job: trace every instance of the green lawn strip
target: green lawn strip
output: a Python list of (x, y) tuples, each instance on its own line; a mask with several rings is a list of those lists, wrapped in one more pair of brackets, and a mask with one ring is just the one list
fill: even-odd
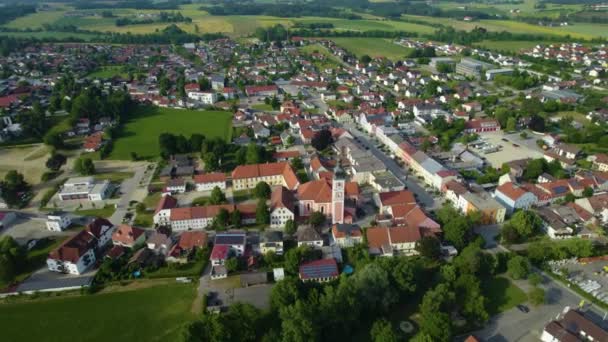
[(116, 183), (120, 183), (125, 180), (133, 177), (135, 173), (129, 172), (110, 172), (108, 173), (100, 173), (95, 175), (94, 178), (99, 181), (108, 180), (111, 182)]
[(113, 215), (113, 214), (116, 210), (114, 205), (107, 205), (102, 208), (101, 208), (78, 210), (75, 213), (78, 215), (84, 216), (88, 216), (104, 218), (108, 218)]
[(204, 111), (168, 108), (161, 108), (149, 106), (140, 108), (125, 124), (114, 144), (114, 148), (108, 159), (131, 160), (131, 152), (135, 152), (141, 159), (152, 159), (158, 157), (159, 152), (158, 136), (163, 133), (182, 134), (188, 138), (195, 133), (203, 134), (208, 138), (214, 138), (218, 137), (230, 142), (232, 129), (231, 127), (232, 113), (220, 111)]
[(192, 319), (191, 308), (195, 296), (196, 284), (181, 284), (171, 283), (142, 289), (73, 297), (45, 299), (28, 302), (0, 304), (0, 328), (6, 341), (115, 341), (120, 342), (145, 341), (174, 341), (179, 340), (182, 325)]
[(494, 315), (512, 308), (519, 304), (524, 303), (527, 299), (527, 294), (505, 277), (499, 276), (483, 281), (482, 282), (482, 291), (487, 300), (486, 301), (486, 307), (490, 315)]

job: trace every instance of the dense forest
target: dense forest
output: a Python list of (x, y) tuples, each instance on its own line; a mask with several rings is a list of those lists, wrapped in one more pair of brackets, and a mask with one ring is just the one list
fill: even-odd
[(0, 7), (0, 24), (4, 24), (17, 18), (29, 14), (36, 12), (36, 5), (20, 5), (16, 6), (14, 5), (10, 5), (12, 6)]

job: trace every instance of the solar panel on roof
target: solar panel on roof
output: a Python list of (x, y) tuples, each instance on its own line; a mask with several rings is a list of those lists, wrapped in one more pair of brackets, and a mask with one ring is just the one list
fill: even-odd
[(553, 189), (555, 193), (560, 194), (567, 192), (568, 192), (569, 189), (567, 187), (563, 186), (558, 186)]

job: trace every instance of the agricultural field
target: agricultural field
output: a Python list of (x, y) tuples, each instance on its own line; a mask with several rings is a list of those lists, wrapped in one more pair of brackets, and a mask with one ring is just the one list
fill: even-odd
[[(518, 16), (533, 17), (558, 17), (562, 13), (570, 13), (582, 10), (584, 6), (575, 4), (573, 5), (568, 4), (566, 5), (546, 3), (546, 9), (538, 9), (534, 8), (535, 4), (539, 1), (535, 0), (524, 0), (524, 3), (501, 3), (497, 4), (485, 3), (474, 3), (452, 2), (447, 1), (438, 3), (433, 5), (444, 10), (462, 10), (464, 6), (467, 10), (485, 12), (485, 13), (499, 15), (503, 17), (514, 17)], [(519, 10), (519, 13), (511, 13), (511, 11)]]
[(522, 22), (503, 20), (482, 20), (469, 22), (465, 22), (460, 20), (445, 18), (437, 18), (421, 16), (403, 15), (404, 19), (423, 21), (431, 24), (435, 24), (451, 26), (458, 30), (464, 30), (468, 31), (472, 30), (476, 27), (482, 27), (490, 31), (498, 32), (505, 31), (522, 34), (537, 34), (559, 36), (564, 36), (569, 35), (575, 38), (588, 39), (601, 36), (608, 37), (608, 24), (599, 24), (577, 23), (563, 27), (550, 27), (534, 25)]
[(0, 304), (0, 328), (6, 341), (126, 341), (174, 341), (179, 340), (182, 325), (194, 318), (191, 309), (195, 296), (195, 285), (167, 284), (130, 291), (124, 291), (72, 297), (40, 299), (29, 302)]
[(368, 55), (371, 57), (377, 57), (382, 56), (393, 60), (402, 59), (411, 51), (411, 49), (395, 44), (390, 39), (374, 38), (329, 38), (339, 45), (358, 56), (364, 55)]
[(230, 141), (232, 132), (231, 125), (232, 114), (228, 112), (216, 111), (205, 111), (178, 109), (147, 107), (141, 109), (127, 122), (115, 143), (109, 159), (131, 160), (131, 152), (136, 152), (139, 157), (145, 159), (154, 158), (159, 155), (158, 135), (165, 133), (182, 134), (189, 138), (191, 134), (196, 133), (202, 134), (209, 138), (219, 137)]

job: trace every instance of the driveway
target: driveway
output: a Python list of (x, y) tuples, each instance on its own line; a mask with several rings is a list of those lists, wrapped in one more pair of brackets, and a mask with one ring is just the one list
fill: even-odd
[(151, 171), (147, 171), (147, 162), (134, 167), (131, 171), (134, 171), (134, 176), (123, 181), (120, 187), (120, 191), (121, 195), (120, 199), (116, 205), (116, 210), (113, 215), (109, 219), (109, 221), (116, 225), (121, 224), (131, 201), (142, 201), (147, 194), (147, 183), (142, 181), (145, 175), (149, 182), (150, 177), (146, 175)]

